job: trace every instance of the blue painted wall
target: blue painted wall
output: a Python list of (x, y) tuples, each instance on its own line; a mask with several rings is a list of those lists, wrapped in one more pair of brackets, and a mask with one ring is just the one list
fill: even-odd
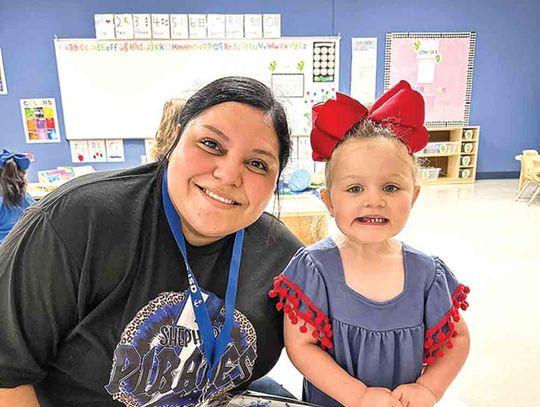
[[(439, 31), (476, 31), (477, 42), (470, 123), (481, 126), (478, 169), (481, 175), (519, 171), (518, 163), (512, 158), (524, 148), (540, 148), (540, 77), (538, 73), (540, 42), (540, 3), (536, 0), (468, 0), (394, 0), (376, 1), (356, 0), (243, 0), (229, 1), (203, 0), (193, 1), (163, 0), (159, 2), (144, 0), (48, 0), (0, 0), (0, 45), (3, 55), (9, 94), (0, 96), (0, 146), (17, 151), (34, 153), (36, 160), (29, 173), (30, 181), (37, 181), (36, 170), (49, 169), (61, 165), (71, 165), (69, 146), (66, 142), (53, 43), (54, 36), (65, 38), (90, 38), (95, 36), (93, 15), (99, 13), (280, 13), (282, 17), (282, 36), (313, 36), (342, 35), (340, 91), (350, 91), (351, 37), (378, 37), (377, 95), (383, 91), (384, 44), (386, 32)], [(26, 144), (19, 105), (19, 98), (56, 97), (62, 143), (40, 144)], [(126, 163), (92, 163), (97, 170), (137, 165), (144, 152), (143, 140), (126, 140), (125, 145)]]

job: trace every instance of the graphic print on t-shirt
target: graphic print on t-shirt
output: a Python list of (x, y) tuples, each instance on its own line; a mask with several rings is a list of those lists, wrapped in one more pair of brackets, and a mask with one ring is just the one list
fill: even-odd
[[(235, 309), (230, 343), (209, 380), (207, 372), (208, 364), (202, 352), (202, 343), (188, 290), (181, 293), (169, 292), (161, 294), (144, 307), (126, 327), (116, 348), (109, 384), (105, 388), (114, 398), (129, 407), (156, 406), (191, 406), (220, 395), (246, 381), (251, 377), (257, 353), (255, 329), (249, 320)], [(203, 293), (215, 336), (221, 331), (226, 316), (223, 301), (212, 293)]]

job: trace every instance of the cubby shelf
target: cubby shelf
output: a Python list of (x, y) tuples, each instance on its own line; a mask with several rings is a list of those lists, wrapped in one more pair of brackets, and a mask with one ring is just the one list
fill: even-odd
[[(417, 157), (421, 158), (423, 167), (434, 168), (440, 168), (437, 178), (432, 178), (422, 179), (422, 183), (427, 184), (450, 184), (454, 183), (459, 184), (475, 182), (477, 161), (479, 135), (480, 129), (478, 126), (465, 126), (461, 127), (427, 128), (430, 136), (428, 146), (422, 151), (417, 153)], [(421, 175), (430, 176), (437, 172), (428, 170), (426, 171), (421, 171)], [(466, 156), (471, 158), (462, 160)], [(463, 173), (469, 175), (464, 178)]]

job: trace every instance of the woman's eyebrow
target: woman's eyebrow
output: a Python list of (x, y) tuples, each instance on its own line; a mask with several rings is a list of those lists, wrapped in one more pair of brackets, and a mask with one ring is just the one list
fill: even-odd
[(231, 140), (220, 130), (211, 125), (205, 124), (202, 125), (202, 126), (219, 135), (224, 138), (227, 142)]

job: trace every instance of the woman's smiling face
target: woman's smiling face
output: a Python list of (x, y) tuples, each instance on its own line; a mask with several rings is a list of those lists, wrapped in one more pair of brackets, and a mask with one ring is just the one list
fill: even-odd
[(211, 107), (189, 122), (170, 158), (168, 168), (168, 188), (171, 199), (182, 220), (183, 232), (189, 242), (195, 245), (202, 245), (210, 243), (250, 225), (258, 219), (267, 205), (275, 188), (279, 171), (279, 141), (273, 126), (266, 114), (254, 107), (239, 102), (226, 102)]

